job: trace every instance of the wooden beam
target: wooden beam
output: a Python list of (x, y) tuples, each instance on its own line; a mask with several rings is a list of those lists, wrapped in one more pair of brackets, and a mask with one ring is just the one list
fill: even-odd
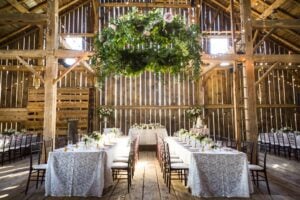
[(98, 33), (99, 31), (99, 0), (92, 0), (93, 8), (94, 25), (93, 30), (94, 28), (94, 33)]
[(179, 4), (173, 3), (175, 4), (156, 3), (142, 3), (130, 2), (121, 3), (123, 2), (120, 2), (116, 3), (101, 3), (100, 6), (103, 7), (129, 7), (146, 8), (167, 8), (165, 7), (172, 8), (191, 8), (193, 7), (189, 4)]
[(88, 57), (93, 55), (94, 53), (95, 52), (87, 51), (72, 50), (68, 49), (58, 49), (54, 51), (54, 55), (58, 58), (75, 58), (84, 56), (84, 59), (89, 59)]
[(45, 82), (44, 86), (45, 90), (44, 105), (44, 114), (43, 133), (44, 137), (48, 137), (52, 139), (55, 148), (56, 123), (57, 97), (57, 84), (53, 84), (53, 80), (57, 79), (58, 73), (58, 61), (57, 57), (55, 57), (54, 53), (57, 48), (58, 50), (58, 30), (59, 32), (58, 23), (59, 17), (58, 15), (59, 1), (55, 0), (48, 0), (48, 7), (47, 11), (48, 18), (46, 40), (46, 48), (47, 52), (46, 61)]
[[(95, 74), (95, 71), (93, 69), (86, 61), (82, 60), (79, 62), (89, 71), (94, 74)], [(61, 44), (64, 48), (71, 49), (71, 48), (61, 36), (60, 39)], [(91, 54), (93, 53), (89, 54), (89, 56), (93, 55)], [(78, 56), (76, 57), (80, 57), (82, 56)], [(68, 51), (67, 49), (66, 51)]]
[(95, 35), (95, 33), (60, 33), (60, 36), (65, 37), (94, 37)]
[(17, 60), (31, 72), (37, 77), (44, 83), (45, 82), (42, 76), (31, 66), (23, 59), (19, 56), (16, 56)]
[(261, 40), (257, 43), (256, 44), (253, 49), (253, 54), (259, 46), (263, 43), (268, 36), (274, 32), (275, 28), (272, 29), (265, 34)]
[(294, 44), (288, 41), (283, 39), (283, 38), (278, 36), (274, 34), (272, 34), (271, 37), (277, 41), (283, 44), (288, 47), (290, 47), (290, 48), (298, 53), (300, 53), (300, 49), (299, 46), (297, 46)]
[(46, 56), (46, 51), (44, 50), (0, 50), (0, 58), (15, 58), (16, 56), (20, 56), (30, 58), (37, 58)]
[(268, 7), (259, 17), (259, 19), (264, 19), (271, 15), (275, 9), (279, 8), (285, 1), (286, 3), (286, 0), (277, 0), (274, 2), (269, 6)]
[(22, 13), (28, 13), (30, 12), (26, 9), (28, 8), (26, 8), (22, 5), (16, 0), (5, 0), (12, 5), (15, 9)]
[(26, 13), (12, 13), (14, 14), (8, 13), (1, 13), (0, 16), (0, 24), (20, 23), (33, 24), (45, 24), (47, 19), (47, 15), (45, 14)]
[[(233, 65), (233, 87), (233, 102), (234, 120), (234, 132), (237, 143), (241, 144), (241, 120), (240, 109), (241, 111), (240, 104), (240, 97), (239, 76), (239, 72), (238, 67), (236, 62), (234, 62)], [(241, 145), (239, 145), (239, 149), (241, 149)]]
[(300, 19), (281, 19), (279, 20), (256, 20), (252, 22), (252, 26), (255, 28), (278, 28), (295, 29), (300, 29)]
[(300, 54), (295, 54), (283, 55), (285, 54), (272, 55), (256, 54), (254, 55), (253, 56), (253, 60), (257, 62), (271, 62), (271, 63), (279, 61), (279, 62), (294, 63), (300, 63)]
[(23, 27), (10, 33), (11, 34), (8, 34), (5, 36), (1, 38), (0, 39), (0, 43), (4, 42), (5, 40), (9, 40), (8, 39), (13, 37), (19, 34), (24, 31), (30, 27), (31, 27), (31, 25), (27, 25)]
[(272, 66), (268, 68), (268, 69), (255, 83), (256, 87), (270, 72), (278, 65), (279, 62), (275, 62)]
[(253, 42), (254, 44), (258, 35), (259, 31), (260, 30), (256, 29), (254, 34), (253, 37)]
[(78, 66), (78, 64), (85, 58), (83, 57), (80, 58), (79, 57), (73, 65), (72, 65), (59, 76), (59, 77), (54, 80), (53, 84), (55, 84), (68, 74), (70, 72), (77, 66)]
[(200, 76), (203, 76), (207, 74), (211, 71), (219, 66), (219, 63), (214, 63), (214, 64), (210, 66), (205, 68), (203, 67), (202, 66), (203, 71), (201, 72)]
[(79, 2), (83, 0), (74, 0), (72, 1), (71, 1), (68, 3), (64, 5), (59, 8), (59, 12), (60, 12), (68, 8), (73, 5), (77, 4)]
[(255, 75), (255, 71), (253, 57), (253, 45), (251, 19), (251, 0), (241, 0), (240, 3), (241, 25), (241, 30), (245, 31), (242, 36), (242, 40), (245, 44), (245, 51), (247, 58), (244, 63), (243, 70), (243, 81), (244, 95), (243, 100), (244, 98), (245, 125), (246, 139), (254, 143), (254, 149), (253, 154), (254, 154), (252, 162), (255, 163), (258, 161), (256, 160), (257, 154), (257, 144), (258, 126), (257, 121), (256, 98)]

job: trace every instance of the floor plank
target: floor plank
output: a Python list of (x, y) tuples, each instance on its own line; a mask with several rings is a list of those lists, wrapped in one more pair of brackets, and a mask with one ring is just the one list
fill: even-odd
[[(163, 179), (159, 164), (155, 156), (155, 152), (144, 151), (140, 153), (140, 158), (136, 166), (136, 169), (131, 188), (130, 193), (127, 192), (127, 180), (116, 181), (112, 187), (105, 189), (103, 197), (99, 198), (91, 197), (85, 199), (94, 200), (150, 200), (188, 200), (207, 199), (193, 197), (183, 185), (183, 183), (176, 181), (172, 181), (172, 186), (171, 193), (169, 193)], [(272, 155), (268, 155), (267, 162), (268, 175), (270, 182), (271, 196), (268, 195), (265, 184), (261, 183), (259, 188), (255, 188), (255, 193), (251, 195), (251, 199), (258, 200), (296, 200), (300, 199), (300, 192), (299, 188), (300, 182), (300, 162), (282, 157)], [(66, 197), (62, 198), (54, 197), (44, 197), (44, 185), (35, 190), (35, 186), (32, 182), (29, 189), (28, 196), (24, 194), (28, 172), (29, 158), (17, 162), (0, 167), (0, 199), (14, 200), (18, 199), (27, 200), (62, 200), (66, 199), (75, 200), (83, 199), (80, 197)], [(210, 199), (228, 199), (226, 198), (207, 198)], [(230, 198), (234, 200), (239, 198)]]

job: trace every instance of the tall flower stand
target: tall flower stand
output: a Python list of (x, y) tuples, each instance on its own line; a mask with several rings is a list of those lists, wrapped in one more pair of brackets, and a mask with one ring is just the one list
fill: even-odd
[(104, 122), (104, 128), (107, 128), (107, 125), (108, 119), (105, 115), (103, 118)]

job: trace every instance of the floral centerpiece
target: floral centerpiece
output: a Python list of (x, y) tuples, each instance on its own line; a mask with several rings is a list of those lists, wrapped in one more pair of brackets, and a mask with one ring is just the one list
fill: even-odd
[(282, 132), (287, 133), (291, 132), (294, 130), (290, 127), (282, 127), (281, 130)]
[(199, 26), (194, 24), (187, 26), (180, 16), (174, 15), (170, 12), (164, 13), (163, 9), (157, 9), (144, 13), (133, 7), (132, 11), (112, 21), (107, 27), (102, 29), (102, 32), (95, 36), (95, 42), (94, 47), (95, 53), (92, 60), (93, 64), (98, 72), (98, 80), (101, 84), (105, 77), (112, 75), (124, 75), (128, 76), (137, 75), (146, 70), (151, 71), (164, 73), (169, 72), (173, 74), (193, 72), (195, 78), (199, 76), (200, 72), (201, 57), (200, 35), (200, 30)]
[(209, 138), (209, 135), (203, 133), (199, 133), (197, 134), (196, 134), (194, 138), (200, 142), (201, 143), (207, 141), (209, 141), (207, 140), (212, 138)]
[(201, 117), (203, 108), (201, 107), (203, 106), (197, 106), (189, 108), (185, 111), (185, 112), (188, 118), (195, 120), (197, 117)]
[(140, 129), (153, 129), (160, 128), (164, 128), (164, 126), (158, 123), (153, 123), (147, 124), (143, 123), (139, 124), (136, 123), (132, 125), (131, 128)]
[(84, 141), (85, 145), (94, 143), (95, 142), (97, 143), (101, 141), (102, 137), (101, 133), (96, 131), (94, 131), (94, 132), (88, 135), (84, 135), (82, 139)]
[(4, 131), (0, 134), (5, 135), (7, 135), (8, 136), (16, 134), (20, 134), (17, 130), (13, 129), (4, 129)]
[(106, 117), (110, 117), (113, 113), (113, 109), (108, 107), (99, 107), (98, 106), (97, 111), (100, 116)]

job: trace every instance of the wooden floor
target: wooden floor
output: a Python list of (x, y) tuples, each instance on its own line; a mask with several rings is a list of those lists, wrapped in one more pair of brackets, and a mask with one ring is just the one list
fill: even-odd
[[(137, 165), (132, 187), (129, 195), (127, 192), (127, 186), (126, 179), (116, 183), (111, 187), (105, 190), (103, 198), (80, 198), (76, 197), (64, 198), (44, 197), (44, 188), (43, 186), (36, 190), (34, 184), (31, 185), (28, 195), (26, 197), (24, 194), (28, 172), (27, 167), (29, 163), (28, 159), (21, 160), (13, 164), (7, 164), (3, 167), (0, 167), (0, 199), (19, 200), (38, 200), (42, 199), (53, 200), (71, 199), (73, 200), (86, 199), (121, 200), (125, 199), (148, 200), (157, 200), (161, 199), (166, 200), (205, 199), (203, 198), (194, 198), (183, 185), (179, 181), (173, 183), (171, 193), (169, 193), (163, 181), (161, 172), (154, 152), (140, 152), (140, 159)], [(268, 155), (268, 171), (272, 196), (267, 195), (265, 184), (261, 183), (259, 189), (255, 188), (255, 192), (251, 197), (251, 199), (260, 200), (272, 199), (285, 200), (300, 200), (300, 162), (271, 155)], [(223, 199), (221, 198), (207, 198), (210, 199)], [(234, 200), (238, 198), (230, 198)]]

